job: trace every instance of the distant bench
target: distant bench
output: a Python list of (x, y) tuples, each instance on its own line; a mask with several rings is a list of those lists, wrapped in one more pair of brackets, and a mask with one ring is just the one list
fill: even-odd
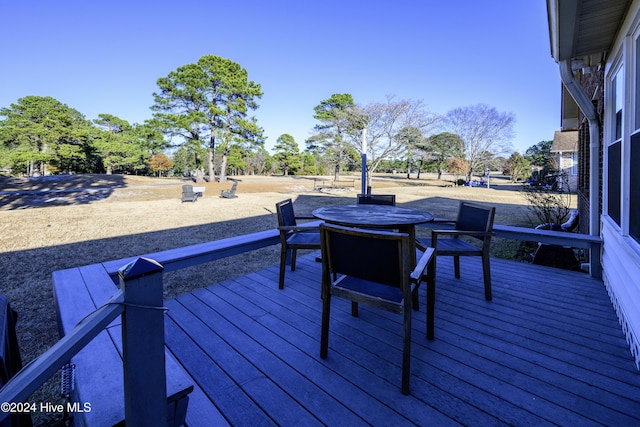
[[(73, 415), (75, 425), (98, 426), (119, 424), (124, 420), (124, 387), (120, 317), (71, 359), (75, 367), (75, 389), (72, 397), (74, 402), (91, 404), (91, 411)], [(57, 309), (59, 329), (61, 336), (68, 334), (78, 322), (110, 299), (118, 290), (118, 270), (139, 256), (53, 272), (53, 291)], [(167, 388), (168, 425), (181, 425), (186, 421), (187, 425), (206, 425), (211, 422), (224, 422), (219, 412), (169, 351), (165, 349)], [(143, 255), (162, 264), (165, 272), (172, 271), (265, 247), (280, 243), (279, 231), (275, 229)]]

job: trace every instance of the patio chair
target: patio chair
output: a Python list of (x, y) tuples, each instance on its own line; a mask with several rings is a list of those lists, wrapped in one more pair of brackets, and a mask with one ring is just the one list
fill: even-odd
[(289, 253), (291, 256), (291, 271), (295, 271), (296, 257), (298, 249), (320, 249), (320, 236), (318, 227), (321, 221), (314, 221), (299, 225), (296, 221), (307, 219), (316, 219), (314, 217), (306, 216), (296, 216), (294, 212), (293, 203), (291, 199), (287, 199), (276, 203), (276, 207), (278, 222), (278, 228), (280, 232), (281, 248), (279, 283), (279, 289), (284, 289), (285, 269)]
[(334, 225), (322, 224), (320, 228), (322, 247), (322, 297), (323, 301), (320, 357), (324, 359), (328, 353), (328, 345), (331, 301), (333, 296), (350, 300), (352, 304), (352, 315), (357, 316), (359, 303), (403, 315), (404, 320), (402, 372), (402, 394), (409, 395), (412, 304), (412, 295), (417, 292), (420, 282), (426, 279), (428, 284), (427, 319), (427, 334), (433, 338), (433, 312), (435, 291), (434, 258), (434, 248), (428, 248), (421, 257), (413, 271), (411, 271), (409, 252), (411, 247), (408, 234), (385, 231), (370, 231)]
[(186, 201), (193, 202), (197, 201), (198, 195), (198, 193), (194, 192), (193, 187), (192, 185), (183, 185), (182, 188), (182, 196), (181, 201), (184, 202)]
[(229, 190), (225, 190), (221, 191), (221, 193), (220, 197), (223, 198), (234, 198), (239, 197), (235, 194), (238, 185), (238, 181), (234, 181), (231, 188)]
[[(453, 229), (441, 230), (432, 230), (431, 239), (425, 238), (417, 238), (417, 245), (422, 251), (431, 246), (436, 249), (436, 256), (454, 256), (454, 273), (456, 278), (460, 278), (460, 256), (482, 256), (483, 275), (485, 298), (489, 302), (492, 298), (492, 291), (490, 269), (490, 260), (489, 253), (495, 213), (495, 207), (488, 207), (467, 202), (460, 201), (456, 222), (453, 222)], [(477, 245), (460, 238), (464, 236), (469, 237), (471, 241), (477, 241)]]
[(368, 204), (387, 205), (396, 206), (395, 194), (357, 194), (357, 204)]

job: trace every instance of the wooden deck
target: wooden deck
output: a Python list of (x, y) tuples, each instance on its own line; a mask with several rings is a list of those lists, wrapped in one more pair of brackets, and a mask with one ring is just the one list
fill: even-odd
[[(167, 301), (166, 340), (170, 350), (198, 384), (190, 397), (188, 420), (192, 425), (341, 425), (544, 425), (640, 425), (640, 378), (602, 282), (583, 274), (496, 259), (492, 260), (493, 302), (484, 301), (480, 259), (462, 259), (462, 279), (454, 279), (451, 259), (438, 258), (435, 341), (425, 340), (425, 286), (421, 287), (421, 310), (413, 315), (411, 396), (403, 396), (400, 391), (402, 339), (401, 316), (361, 307), (359, 319), (351, 317), (349, 303), (337, 299), (333, 300), (328, 359), (319, 358), (321, 305), (320, 296), (320, 265), (313, 254), (299, 258), (297, 272), (287, 271), (285, 289), (278, 290), (278, 270), (275, 266)], [(212, 401), (219, 413), (209, 413)]]

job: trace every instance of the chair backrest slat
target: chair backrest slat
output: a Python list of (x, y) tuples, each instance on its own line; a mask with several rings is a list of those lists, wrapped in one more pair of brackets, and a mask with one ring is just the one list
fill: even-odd
[(466, 202), (461, 202), (456, 223), (456, 229), (474, 231), (492, 231), (495, 208), (491, 207), (491, 208), (468, 203)]
[(388, 205), (395, 206), (396, 204), (395, 194), (357, 194), (357, 204), (367, 204)]
[[(488, 207), (461, 201), (456, 222), (455, 229), (462, 230), (487, 232), (493, 230), (493, 225), (495, 213), (495, 207)], [(485, 240), (485, 237), (477, 237), (481, 240)]]
[(276, 203), (276, 206), (279, 226), (295, 226), (297, 225), (294, 211), (293, 207), (293, 203), (291, 199), (286, 199), (286, 200)]
[(400, 287), (403, 282), (403, 277), (409, 270), (409, 235), (404, 233), (379, 232), (354, 230), (343, 227), (321, 224), (322, 244), (326, 246), (325, 253), (330, 257), (327, 261), (331, 274), (342, 274), (394, 287)]

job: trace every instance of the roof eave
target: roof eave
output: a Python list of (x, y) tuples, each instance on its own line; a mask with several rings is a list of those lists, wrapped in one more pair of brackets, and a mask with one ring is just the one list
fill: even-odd
[(547, 10), (551, 55), (557, 63), (568, 60), (579, 61), (582, 67), (600, 64), (606, 57), (615, 39), (627, 11), (632, 1), (628, 0), (547, 0)]

